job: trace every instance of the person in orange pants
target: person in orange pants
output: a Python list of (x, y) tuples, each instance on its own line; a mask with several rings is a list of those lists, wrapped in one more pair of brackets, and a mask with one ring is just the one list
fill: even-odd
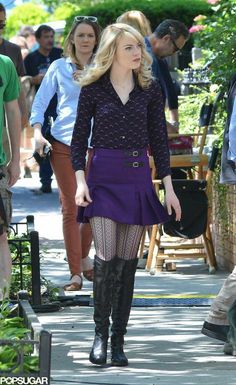
[[(46, 145), (51, 148), (51, 163), (57, 180), (62, 208), (64, 241), (71, 275), (70, 281), (63, 288), (68, 291), (79, 290), (82, 288), (82, 271), (84, 277), (91, 281), (93, 280), (93, 265), (88, 255), (92, 239), (90, 225), (80, 225), (77, 221), (77, 208), (75, 203), (76, 181), (71, 163), (70, 148), (72, 133), (75, 121), (77, 106), (80, 93), (80, 87), (78, 80), (83, 74), (83, 70), (91, 63), (99, 38), (100, 29), (97, 23), (96, 17), (90, 16), (77, 16), (65, 41), (64, 50), (64, 57), (53, 62), (48, 69), (44, 77), (33, 103), (30, 121), (35, 131), (35, 149), (41, 156)], [(52, 124), (51, 131), (51, 138), (48, 140), (42, 135), (41, 130), (45, 110), (46, 111), (49, 101), (56, 92), (58, 98), (57, 109), (57, 117)]]

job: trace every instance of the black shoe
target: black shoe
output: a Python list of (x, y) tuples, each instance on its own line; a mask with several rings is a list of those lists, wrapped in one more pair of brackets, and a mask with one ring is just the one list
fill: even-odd
[(90, 353), (89, 359), (91, 363), (98, 365), (105, 365), (107, 360), (107, 338), (104, 338), (96, 335), (94, 339), (94, 341), (92, 349)]
[(212, 338), (226, 342), (227, 340), (227, 335), (229, 331), (229, 325), (219, 325), (207, 322), (208, 321), (205, 321), (202, 328), (201, 333), (211, 338)]
[(236, 356), (236, 345), (235, 347), (232, 343), (228, 342), (225, 342), (223, 351), (224, 351), (225, 354), (230, 355)]
[(40, 189), (39, 190), (43, 193), (52, 193), (52, 189), (50, 185), (49, 186), (45, 185), (42, 185)]
[(123, 350), (124, 339), (122, 337), (121, 341), (116, 341), (114, 337), (111, 337), (111, 365), (114, 366), (128, 366), (128, 360)]
[(98, 365), (105, 365), (107, 358), (107, 344), (109, 332), (109, 326), (110, 322), (109, 319), (111, 311), (111, 301), (113, 281), (114, 275), (113, 271), (113, 267), (114, 261), (104, 261), (99, 258), (95, 255), (94, 266), (94, 271), (93, 292), (95, 330), (95, 336), (92, 349), (90, 353), (89, 359), (91, 363)]

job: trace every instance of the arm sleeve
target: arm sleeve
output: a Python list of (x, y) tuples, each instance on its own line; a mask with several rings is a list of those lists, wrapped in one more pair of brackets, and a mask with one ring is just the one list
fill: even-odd
[(13, 100), (18, 99), (20, 92), (20, 85), (18, 76), (14, 65), (12, 61), (8, 57), (7, 71), (8, 78), (7, 79), (7, 85), (5, 89), (3, 98), (4, 102), (9, 102)]
[(170, 110), (177, 109), (178, 109), (178, 96), (172, 79), (170, 73), (167, 62), (165, 60), (161, 59), (158, 60), (159, 67), (163, 81), (164, 84), (168, 107)]
[(236, 162), (236, 96), (234, 99), (233, 108), (230, 120), (229, 131), (229, 146), (227, 156), (228, 160), (230, 160), (234, 162)]
[(168, 145), (167, 130), (164, 109), (162, 94), (161, 89), (159, 82), (153, 82), (151, 89), (151, 100), (148, 105), (148, 120), (149, 142), (150, 146), (154, 159), (155, 164), (157, 171), (158, 178), (162, 179), (166, 176), (171, 174), (170, 167), (170, 158)]
[(35, 96), (31, 111), (30, 122), (31, 126), (36, 123), (43, 125), (44, 119), (44, 115), (50, 102), (52, 98), (55, 94), (57, 90), (58, 85), (57, 78), (57, 74), (58, 68), (55, 60), (50, 66), (47, 71)]
[(79, 100), (76, 119), (73, 132), (71, 144), (71, 149), (72, 165), (74, 170), (76, 171), (85, 169), (86, 153), (88, 146), (88, 139), (90, 135), (91, 129), (91, 120), (94, 116), (95, 106), (95, 102), (93, 94), (91, 89), (91, 85), (82, 88), (80, 95)]

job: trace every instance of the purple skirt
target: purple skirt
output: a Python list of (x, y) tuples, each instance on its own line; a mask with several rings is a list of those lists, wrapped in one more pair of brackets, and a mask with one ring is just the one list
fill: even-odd
[(97, 216), (109, 218), (118, 223), (139, 225), (143, 226), (163, 223), (169, 220), (168, 214), (165, 209), (161, 204), (157, 196), (152, 183), (147, 149), (135, 150), (99, 149), (94, 149), (93, 157), (89, 169), (87, 181), (92, 202), (86, 208), (79, 207), (77, 219), (79, 223), (85, 223), (89, 221), (89, 218)]

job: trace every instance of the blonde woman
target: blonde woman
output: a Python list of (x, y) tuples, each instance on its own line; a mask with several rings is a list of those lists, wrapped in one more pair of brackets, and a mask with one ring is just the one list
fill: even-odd
[[(68, 291), (79, 290), (82, 288), (82, 278), (81, 273), (83, 272), (84, 277), (91, 281), (93, 280), (93, 265), (88, 256), (92, 238), (90, 224), (80, 226), (77, 222), (77, 208), (74, 198), (76, 190), (76, 181), (74, 172), (71, 165), (70, 152), (70, 146), (72, 134), (76, 116), (76, 112), (80, 91), (80, 86), (77, 80), (82, 74), (84, 68), (90, 64), (98, 43), (100, 30), (95, 16), (77, 16), (65, 41), (64, 57), (52, 63), (47, 72), (36, 95), (32, 108), (30, 121), (35, 130), (35, 148), (42, 155), (45, 144), (52, 148), (50, 160), (57, 180), (62, 208), (64, 240), (71, 277), (69, 281), (63, 288)], [(52, 126), (51, 131), (52, 137), (49, 144), (47, 139), (42, 136), (41, 129), (46, 109), (52, 97), (56, 92), (58, 97), (57, 112), (57, 117)]]
[[(107, 344), (109, 332), (109, 315), (112, 319), (111, 354), (111, 363), (115, 366), (128, 366), (128, 360), (123, 351), (124, 337), (129, 317), (133, 295), (134, 279), (137, 263), (137, 252), (140, 240), (146, 225), (164, 222), (168, 219), (167, 213), (159, 201), (153, 189), (147, 154), (147, 145), (151, 146), (159, 176), (163, 181), (166, 192), (166, 201), (169, 213), (174, 209), (178, 221), (181, 214), (179, 203), (173, 191), (170, 174), (167, 136), (161, 91), (158, 84), (152, 79), (150, 71), (151, 58), (146, 52), (143, 37), (133, 28), (127, 25), (118, 23), (109, 26), (105, 29), (92, 67), (81, 81), (82, 88), (71, 146), (73, 167), (76, 173), (77, 184), (76, 201), (79, 208), (79, 221), (90, 222), (94, 239), (96, 252), (94, 272), (94, 305), (95, 339), (90, 355), (90, 361), (101, 366), (107, 362)], [(90, 122), (93, 117), (94, 121), (92, 132), (92, 144), (94, 152), (87, 180), (84, 175), (87, 142), (90, 132)]]
[(136, 10), (132, 10), (124, 13), (117, 18), (116, 22), (119, 23), (123, 23), (127, 24), (131, 26), (140, 32), (143, 37), (149, 36), (153, 33), (152, 32), (149, 20), (146, 17), (141, 11)]

